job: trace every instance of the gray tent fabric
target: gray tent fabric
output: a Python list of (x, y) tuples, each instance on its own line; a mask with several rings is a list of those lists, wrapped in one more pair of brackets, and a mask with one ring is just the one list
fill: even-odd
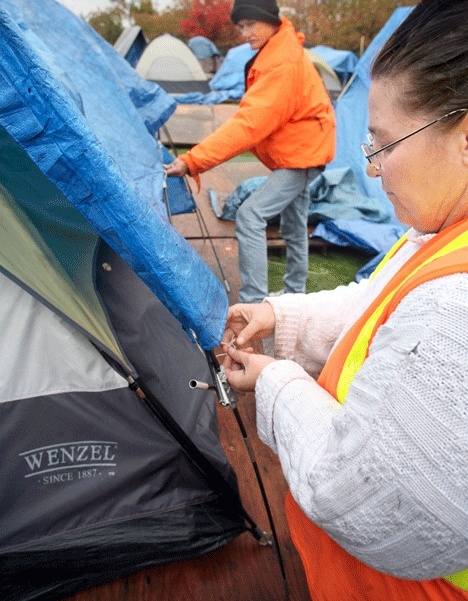
[[(27, 599), (59, 599), (99, 583), (113, 580), (148, 566), (193, 557), (224, 545), (246, 529), (231, 498), (217, 494), (195, 469), (178, 444), (160, 423), (149, 415), (137, 396), (84, 336), (0, 272), (0, 307), (13, 301), (17, 312), (0, 315), (2, 339), (14, 342), (1, 351), (16, 360), (2, 381), (2, 424), (0, 442), (0, 478), (9, 485), (0, 489), (0, 585), (2, 599), (16, 601)], [(188, 378), (209, 379), (206, 362), (174, 318), (117, 255), (102, 243), (96, 255), (97, 290), (120, 343), (141, 377), (236, 492), (235, 477), (219, 445), (213, 397), (203, 391), (189, 389)], [(35, 393), (22, 381), (36, 381)], [(183, 373), (173, 368), (183, 364)], [(85, 360), (93, 370), (82, 367)], [(5, 387), (11, 392), (6, 399)]]

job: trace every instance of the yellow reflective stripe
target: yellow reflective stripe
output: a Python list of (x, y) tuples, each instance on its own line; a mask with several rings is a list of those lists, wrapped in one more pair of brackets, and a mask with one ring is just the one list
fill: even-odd
[(338, 381), (336, 399), (343, 404), (349, 388), (356, 374), (361, 367), (365, 359), (369, 345), (369, 341), (375, 326), (384, 308), (395, 294), (397, 290), (393, 290), (376, 309), (364, 325), (352, 346), (350, 351), (345, 361)]
[(444, 578), (449, 581), (453, 584), (464, 590), (468, 591), (468, 569), (466, 569), (451, 575), (445, 576)]
[[(402, 286), (422, 268), (436, 259), (462, 247), (468, 246), (468, 230), (458, 236), (416, 267), (394, 290), (390, 292), (369, 318), (357, 337), (344, 363), (337, 386), (337, 393), (336, 397), (339, 402), (343, 403), (353, 379), (365, 360), (371, 336), (375, 326), (381, 314), (385, 307)], [(387, 262), (385, 257), (382, 263), (376, 268), (379, 269), (383, 262)], [(396, 244), (402, 243), (402, 238)]]
[(374, 278), (380, 271), (387, 262), (391, 259), (398, 249), (402, 246), (405, 241), (406, 243), (407, 236), (405, 233), (390, 249), (371, 274), (370, 279), (374, 279)]

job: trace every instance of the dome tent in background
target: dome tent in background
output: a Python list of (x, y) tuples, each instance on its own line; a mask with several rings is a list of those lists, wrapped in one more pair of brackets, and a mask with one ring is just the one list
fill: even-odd
[(132, 26), (124, 28), (124, 29), (119, 37), (115, 42), (113, 46), (116, 51), (124, 58), (128, 61), (131, 66), (135, 67), (144, 50), (149, 43), (141, 27), (139, 26)]
[(155, 38), (146, 46), (135, 67), (138, 74), (145, 79), (158, 83), (167, 93), (209, 92), (208, 74), (206, 74), (197, 58), (187, 44), (170, 34), (166, 33)]

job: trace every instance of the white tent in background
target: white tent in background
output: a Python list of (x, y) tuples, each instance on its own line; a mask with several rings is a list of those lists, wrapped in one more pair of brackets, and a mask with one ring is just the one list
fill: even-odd
[(329, 65), (325, 59), (324, 59), (311, 49), (307, 49), (307, 52), (323, 80), (326, 88), (333, 102), (338, 97), (342, 89), (342, 85), (338, 76), (334, 69)]
[(137, 72), (145, 79), (157, 82), (166, 92), (173, 93), (203, 92), (207, 94), (210, 90), (208, 82), (209, 76), (203, 69), (198, 59), (189, 47), (176, 37), (169, 34), (164, 34), (153, 39), (145, 49), (135, 67)]

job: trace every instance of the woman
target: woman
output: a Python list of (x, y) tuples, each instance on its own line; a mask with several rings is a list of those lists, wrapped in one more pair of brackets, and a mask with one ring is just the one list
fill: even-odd
[[(278, 455), (290, 489), (285, 505), (292, 538), (302, 558), (313, 601), (468, 600), (468, 85), (467, 1), (422, 0), (387, 42), (373, 63), (369, 107), (369, 144), (363, 144), (369, 177), (379, 177), (400, 221), (411, 227), (369, 280), (309, 295), (286, 295), (255, 305), (235, 305), (229, 309), (224, 342), (236, 342), (228, 347), (225, 368), (229, 382), (236, 390), (256, 392), (258, 434)], [(253, 354), (252, 349), (238, 350), (252, 340), (266, 338), (273, 334), (275, 358)]]
[(244, 38), (257, 53), (246, 65), (246, 92), (236, 113), (208, 137), (166, 167), (167, 176), (183, 176), (187, 173), (194, 177), (244, 152), (249, 150), (272, 172), (260, 186), (240, 206), (236, 215), (236, 235), (239, 245), (239, 269), (242, 282), (238, 301), (246, 303), (261, 302), (268, 293), (268, 279), (266, 229), (268, 221), (280, 215), (280, 228), (287, 247), (287, 262), (284, 280), (286, 292), (304, 292), (308, 271), (308, 233), (309, 185), (321, 172), (325, 164), (332, 160), (335, 152), (335, 122), (332, 104), (321, 78), (303, 47), (304, 35), (295, 31), (290, 20), (279, 16), (279, 8), (274, 0), (235, 0), (231, 16)]

